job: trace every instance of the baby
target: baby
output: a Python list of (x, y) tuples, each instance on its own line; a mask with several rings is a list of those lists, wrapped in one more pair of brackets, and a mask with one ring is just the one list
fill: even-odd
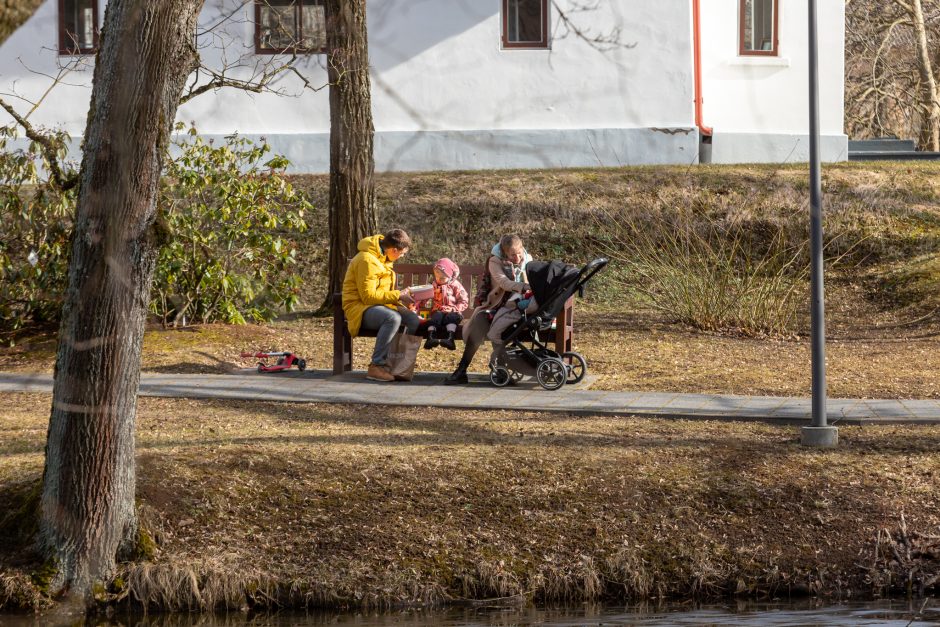
[(427, 332), (427, 339), (424, 345), (424, 349), (431, 349), (440, 345), (449, 350), (455, 350), (455, 333), (463, 318), (463, 313), (468, 305), (468, 296), (466, 290), (459, 281), (459, 266), (449, 258), (440, 258), (433, 267), (434, 279), (434, 295), (424, 303), (418, 303), (419, 309), (429, 309)]

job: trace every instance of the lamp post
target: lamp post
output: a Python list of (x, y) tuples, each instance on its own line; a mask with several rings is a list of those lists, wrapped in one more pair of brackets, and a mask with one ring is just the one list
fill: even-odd
[(812, 359), (812, 425), (801, 428), (801, 443), (806, 446), (823, 447), (835, 447), (838, 443), (838, 428), (827, 425), (826, 400), (825, 331), (822, 223), (822, 196), (820, 150), (818, 70), (817, 0), (808, 0), (809, 43), (809, 109), (810, 177), (810, 228), (811, 250), (811, 337)]

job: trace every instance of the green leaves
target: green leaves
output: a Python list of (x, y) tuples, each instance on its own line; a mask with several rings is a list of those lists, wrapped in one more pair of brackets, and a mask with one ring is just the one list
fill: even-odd
[[(26, 150), (8, 150), (7, 143), (16, 136), (13, 128), (0, 128), (0, 329), (15, 330), (32, 321), (54, 321), (59, 317), (66, 281), (69, 246), (75, 203), (75, 189), (64, 192), (58, 190), (45, 179), (48, 166), (37, 143), (31, 142)], [(64, 132), (48, 133), (60, 159), (64, 158), (68, 137)]]
[(173, 144), (179, 153), (167, 166), (161, 189), (160, 208), (169, 226), (172, 241), (162, 250), (155, 277), (151, 310), (167, 324), (218, 321), (237, 324), (270, 320), (282, 310), (291, 310), (299, 304), (300, 278), (292, 272), (297, 254), (291, 237), (306, 230), (305, 212), (313, 208), (304, 195), (293, 188), (282, 175), (290, 161), (280, 155), (267, 158), (270, 148), (233, 135), (226, 137), (224, 144), (217, 146), (202, 139), (190, 128), (189, 135)]
[[(161, 250), (155, 271), (150, 308), (166, 325), (217, 321), (240, 324), (265, 321), (298, 306), (301, 280), (295, 273), (296, 251), (293, 236), (306, 230), (305, 215), (312, 207), (306, 197), (286, 181), (283, 170), (290, 164), (284, 157), (269, 155), (270, 147), (232, 135), (219, 145), (200, 138), (194, 127), (177, 126), (178, 139), (174, 142), (161, 184), (158, 211), (165, 244)], [(15, 135), (13, 129), (0, 127), (0, 330), (16, 330), (32, 321), (51, 322), (58, 320), (67, 283), (68, 260), (76, 199), (75, 189), (62, 193), (49, 183), (39, 147), (34, 143), (24, 150), (7, 150), (7, 141)], [(50, 133), (60, 159), (65, 157), (68, 137), (65, 133)]]

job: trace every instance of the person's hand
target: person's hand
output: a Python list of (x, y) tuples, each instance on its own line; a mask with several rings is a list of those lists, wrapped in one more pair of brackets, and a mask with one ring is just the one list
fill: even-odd
[(414, 304), (415, 301), (409, 291), (405, 290), (400, 292), (399, 301), (405, 305), (409, 305)]

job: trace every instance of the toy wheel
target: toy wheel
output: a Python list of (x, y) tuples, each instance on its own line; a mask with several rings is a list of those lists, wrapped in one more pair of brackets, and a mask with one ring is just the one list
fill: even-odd
[(490, 374), (490, 380), (492, 384), (498, 387), (503, 387), (509, 384), (511, 380), (511, 375), (508, 369), (498, 366), (491, 369)]
[(536, 370), (536, 376), (537, 380), (542, 387), (547, 390), (556, 390), (562, 387), (565, 383), (568, 376), (568, 370), (566, 364), (559, 359), (553, 358), (549, 358), (540, 362)]
[(566, 384), (576, 384), (583, 380), (587, 370), (587, 366), (586, 361), (583, 356), (575, 352), (564, 352), (562, 358), (566, 363), (568, 371)]
[[(299, 359), (297, 362), (297, 367), (299, 371), (304, 371), (306, 368), (306, 361), (303, 359)], [(583, 363), (583, 358), (582, 361)]]
[(257, 365), (257, 372), (259, 373), (263, 373), (266, 365), (261, 362), (260, 361)]

